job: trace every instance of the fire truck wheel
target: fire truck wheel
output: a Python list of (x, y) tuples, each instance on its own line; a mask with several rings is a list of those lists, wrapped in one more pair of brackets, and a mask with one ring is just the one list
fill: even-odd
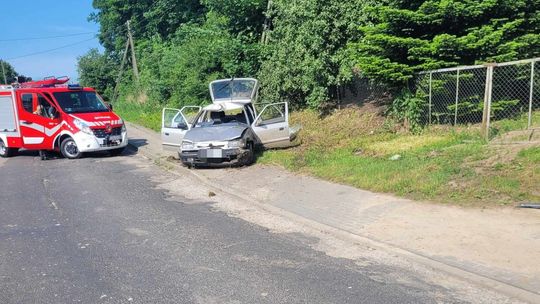
[(18, 149), (13, 148), (9, 148), (5, 146), (4, 142), (0, 139), (0, 157), (6, 158), (15, 155), (18, 150)]
[(61, 144), (60, 149), (63, 156), (69, 159), (76, 159), (81, 157), (82, 155), (77, 146), (75, 141), (71, 138), (70, 137), (65, 139), (64, 139)]

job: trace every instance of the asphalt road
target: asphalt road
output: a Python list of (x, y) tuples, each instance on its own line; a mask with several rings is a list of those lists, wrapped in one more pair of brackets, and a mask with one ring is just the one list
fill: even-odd
[(143, 164), (145, 160), (134, 155), (126, 155), (116, 158), (97, 155), (74, 161), (63, 159), (40, 161), (34, 153), (25, 154), (0, 162), (2, 187), (0, 193), (0, 303), (294, 303), (413, 303), (458, 302), (447, 289), (425, 283), (404, 284), (379, 277), (399, 271), (383, 265), (360, 266), (349, 260), (332, 258), (310, 248), (309, 243), (314, 241), (302, 235), (276, 234), (215, 210), (206, 202), (187, 203), (180, 197), (172, 197), (156, 187), (153, 177), (168, 175), (153, 165), (149, 170), (139, 170), (137, 163)]

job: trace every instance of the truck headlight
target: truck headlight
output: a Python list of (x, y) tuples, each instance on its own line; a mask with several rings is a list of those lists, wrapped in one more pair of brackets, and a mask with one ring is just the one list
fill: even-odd
[(189, 141), (182, 141), (181, 148), (181, 150), (193, 150), (195, 147), (194, 143)]
[(228, 142), (228, 147), (231, 148), (243, 148), (244, 146), (245, 145), (243, 140), (241, 139), (239, 140), (233, 140)]
[(94, 135), (93, 131), (90, 128), (86, 123), (79, 119), (74, 119), (74, 121), (73, 121), (76, 127), (82, 132), (90, 135)]

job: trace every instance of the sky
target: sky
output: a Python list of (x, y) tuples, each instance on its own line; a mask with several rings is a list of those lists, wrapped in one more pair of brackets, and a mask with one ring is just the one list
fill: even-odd
[[(77, 81), (77, 58), (85, 54), (93, 47), (102, 50), (96, 37), (99, 28), (98, 24), (88, 21), (88, 16), (94, 11), (92, 7), (92, 0), (50, 0), (12, 1), (0, 0), (0, 58), (10, 63), (19, 74), (31, 77), (35, 80), (50, 76), (69, 76), (73, 83)], [(54, 36), (58, 38), (38, 39), (27, 39), (36, 38), (50, 37)], [(39, 52), (45, 53), (18, 58), (27, 55)], [(57, 50), (52, 49), (63, 47)]]

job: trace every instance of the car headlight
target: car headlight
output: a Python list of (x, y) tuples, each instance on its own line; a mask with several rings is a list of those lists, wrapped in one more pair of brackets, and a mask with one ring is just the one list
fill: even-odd
[(79, 119), (74, 119), (74, 123), (77, 128), (82, 132), (90, 135), (94, 135), (93, 131), (90, 128), (86, 123)]
[(124, 133), (127, 131), (125, 124), (123, 123), (122, 125), (121, 132)]
[(181, 150), (193, 150), (195, 147), (194, 143), (189, 141), (182, 141), (181, 148)]
[(240, 140), (233, 140), (228, 142), (228, 147), (231, 148), (243, 148), (244, 146), (244, 142), (241, 138)]

